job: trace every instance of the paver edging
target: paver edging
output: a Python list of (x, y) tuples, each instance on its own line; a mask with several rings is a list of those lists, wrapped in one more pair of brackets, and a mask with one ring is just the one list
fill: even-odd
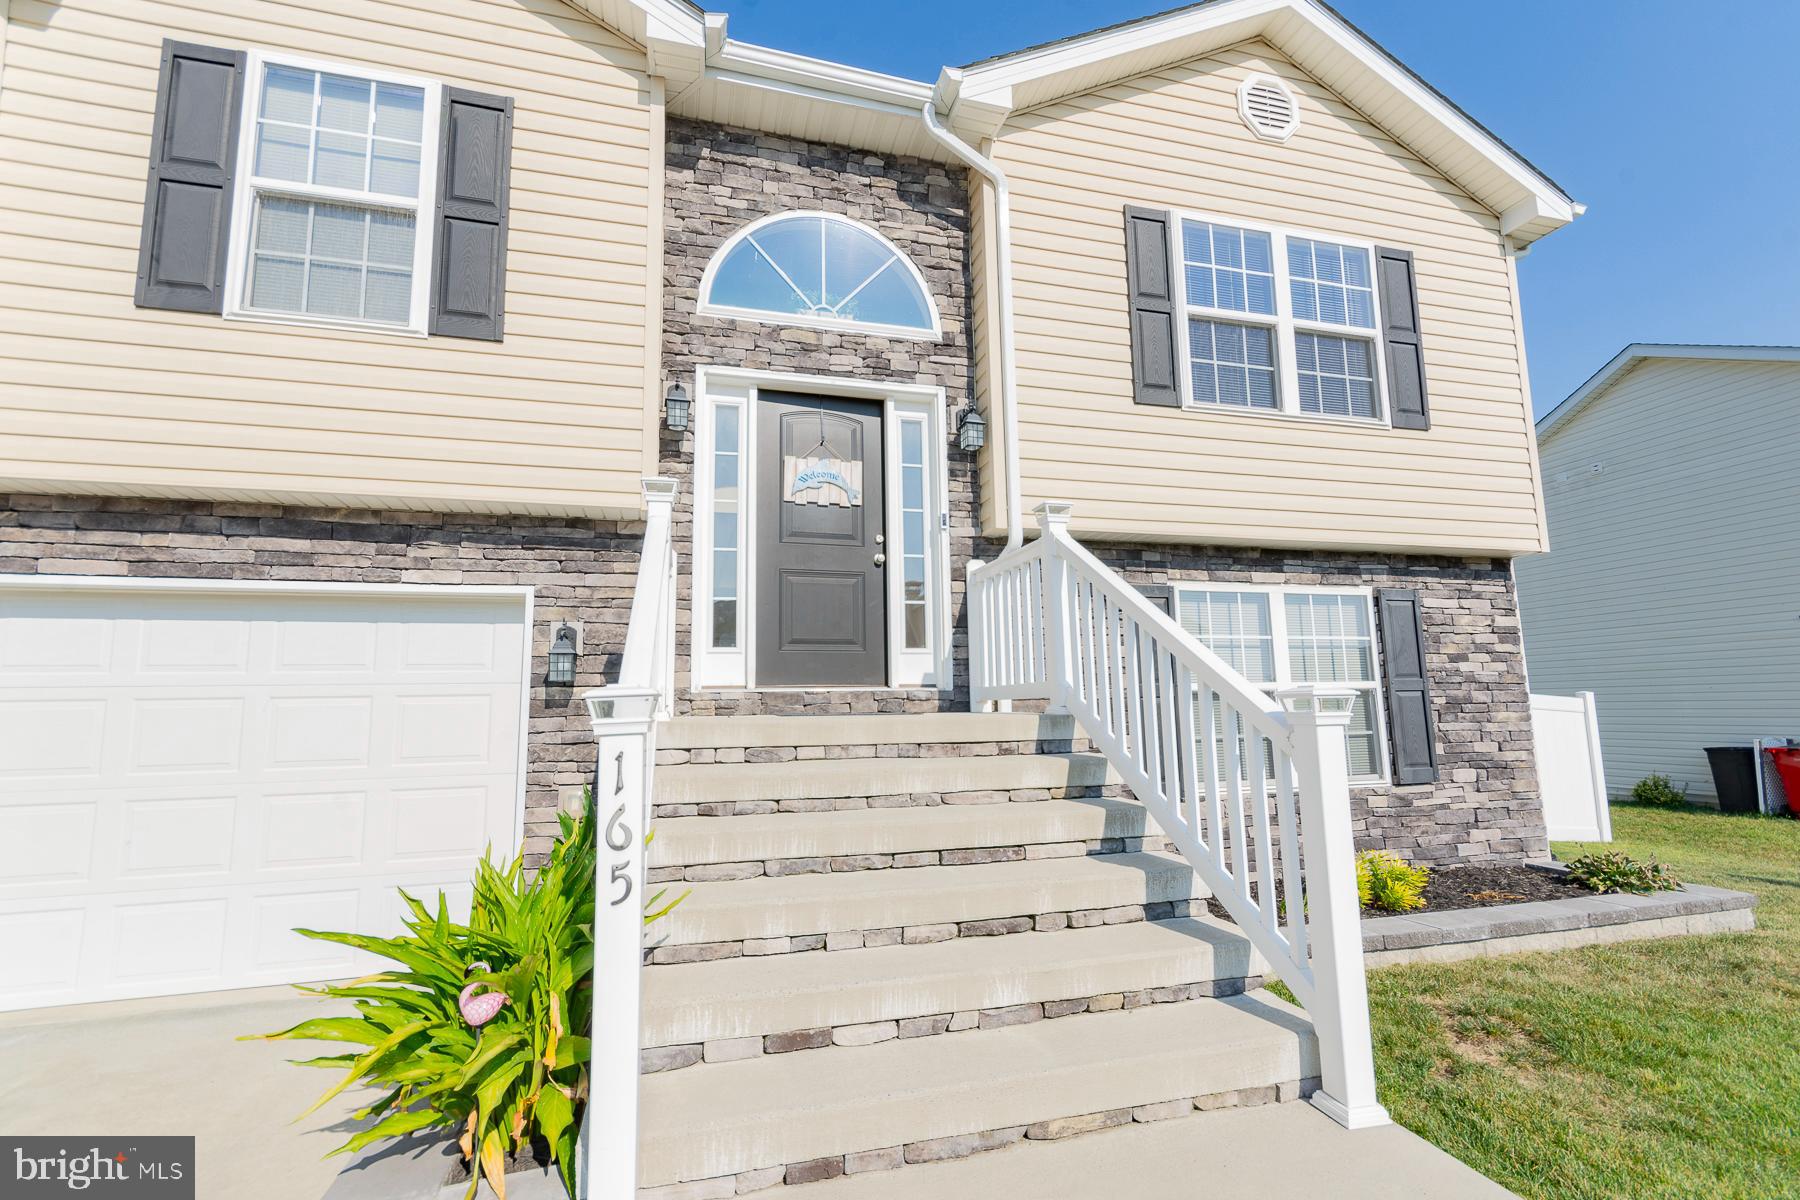
[[(1667, 936), (1677, 919), (1745, 911), (1748, 920), (1705, 922), (1705, 931), (1753, 927), (1755, 895), (1692, 883), (1674, 892), (1647, 895), (1603, 895), (1367, 919), (1362, 922), (1364, 954), (1379, 954), (1379, 966), (1409, 961), (1408, 951), (1425, 951), (1466, 944), (1466, 955), (1418, 954), (1417, 958), (1471, 957), (1509, 949), (1543, 949), (1542, 936), (1620, 925), (1645, 925), (1644, 936)], [(1607, 940), (1629, 940), (1627, 932)]]

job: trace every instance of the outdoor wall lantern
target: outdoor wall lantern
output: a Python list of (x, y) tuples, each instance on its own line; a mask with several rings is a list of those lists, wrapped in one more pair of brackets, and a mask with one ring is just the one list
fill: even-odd
[(976, 410), (970, 409), (964, 414), (959, 426), (959, 447), (965, 451), (979, 451), (986, 443), (986, 421)]
[(669, 430), (679, 435), (688, 429), (690, 422), (691, 403), (687, 392), (681, 383), (677, 381), (671, 385), (665, 397), (665, 421)]
[(578, 653), (578, 637), (576, 629), (568, 624), (562, 624), (556, 632), (549, 652), (546, 683), (550, 685), (573, 685), (575, 678), (575, 666)]

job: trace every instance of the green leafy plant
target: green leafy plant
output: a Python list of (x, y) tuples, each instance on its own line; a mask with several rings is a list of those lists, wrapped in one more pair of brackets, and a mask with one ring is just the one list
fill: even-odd
[(1586, 853), (1569, 862), (1569, 879), (1599, 894), (1623, 892), (1643, 894), (1680, 888), (1680, 881), (1667, 866), (1653, 859), (1646, 863), (1634, 859), (1622, 851), (1610, 850)]
[(1653, 774), (1636, 783), (1631, 790), (1632, 799), (1638, 803), (1667, 808), (1682, 808), (1688, 803), (1685, 792), (1676, 788), (1667, 775)]
[[(484, 859), (477, 867), (469, 921), (451, 922), (441, 892), (435, 913), (402, 891), (408, 910), (404, 933), (390, 938), (298, 929), (304, 936), (344, 945), (394, 961), (398, 967), (345, 984), (300, 989), (323, 998), (352, 1001), (357, 1015), (315, 1018), (264, 1037), (341, 1042), (356, 1048), (301, 1064), (343, 1070), (345, 1075), (312, 1106), (310, 1113), (356, 1082), (384, 1089), (381, 1098), (355, 1115), (371, 1123), (331, 1153), (339, 1154), (422, 1129), (443, 1128), (456, 1132), (470, 1171), (469, 1198), (484, 1175), (502, 1200), (507, 1156), (541, 1138), (570, 1193), (574, 1195), (575, 1149), (580, 1113), (588, 1094), (592, 1004), (595, 825), (591, 801), (580, 818), (561, 815), (561, 837), (534, 878), (526, 879), (522, 857), (501, 868)], [(646, 901), (646, 923), (667, 914), (685, 895), (663, 905), (661, 890)]]
[(1418, 910), (1425, 906), (1424, 891), (1431, 875), (1428, 868), (1410, 864), (1393, 852), (1382, 850), (1370, 850), (1357, 855), (1357, 882), (1359, 903), (1363, 907), (1398, 913)]

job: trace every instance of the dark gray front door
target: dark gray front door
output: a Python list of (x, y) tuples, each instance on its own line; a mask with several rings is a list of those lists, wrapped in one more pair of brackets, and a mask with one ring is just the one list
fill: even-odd
[(887, 676), (885, 607), (882, 405), (875, 403), (767, 391), (759, 393), (757, 449), (756, 683), (760, 686), (885, 685)]

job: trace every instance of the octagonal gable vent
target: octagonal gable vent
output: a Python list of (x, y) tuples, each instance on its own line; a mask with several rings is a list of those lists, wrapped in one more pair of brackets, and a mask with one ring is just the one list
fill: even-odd
[(1261, 139), (1284, 143), (1299, 126), (1299, 112), (1296, 98), (1281, 80), (1257, 74), (1244, 80), (1238, 91), (1240, 114), (1248, 127)]

